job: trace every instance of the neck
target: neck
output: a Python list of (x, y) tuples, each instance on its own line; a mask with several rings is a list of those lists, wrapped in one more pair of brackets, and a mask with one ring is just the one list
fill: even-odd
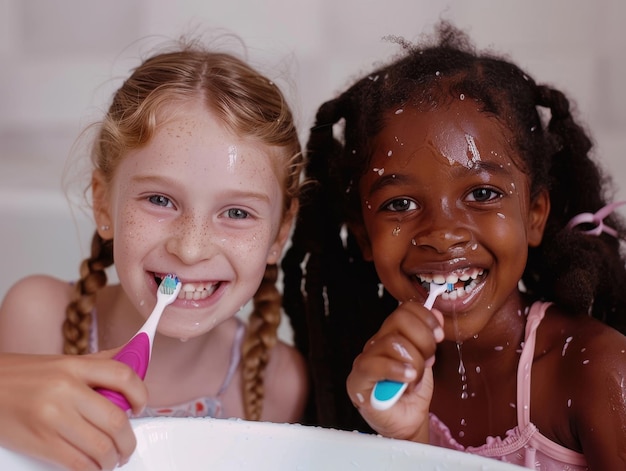
[(458, 370), (460, 362), (464, 364), (468, 373), (477, 369), (483, 371), (504, 372), (508, 374), (515, 370), (523, 344), (525, 333), (527, 303), (520, 297), (509, 302), (493, 316), (480, 332), (463, 341), (445, 340), (438, 346), (435, 369), (440, 370)]

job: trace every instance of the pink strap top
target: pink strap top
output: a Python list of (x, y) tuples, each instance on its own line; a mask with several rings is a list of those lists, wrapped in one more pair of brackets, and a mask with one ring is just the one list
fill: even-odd
[[(241, 345), (243, 341), (246, 328), (244, 323), (237, 318), (238, 324), (231, 350), (231, 355), (229, 367), (225, 378), (219, 390), (215, 396), (207, 396), (194, 399), (183, 403), (165, 407), (152, 408), (146, 407), (140, 415), (132, 417), (201, 417), (224, 418), (228, 417), (222, 406), (221, 396), (228, 387), (237, 370), (241, 357)], [(92, 326), (90, 334), (90, 351), (94, 352), (98, 351), (98, 344), (97, 323), (95, 317), (95, 313), (92, 313)]]
[(537, 329), (551, 303), (536, 302), (531, 306), (526, 325), (525, 340), (518, 366), (517, 377), (517, 415), (518, 425), (507, 432), (505, 437), (487, 437), (485, 444), (477, 447), (464, 447), (453, 438), (448, 427), (433, 414), (430, 415), (430, 444), (467, 452), (487, 457), (541, 471), (583, 471), (588, 469), (584, 455), (557, 444), (541, 434), (534, 424), (530, 420), (531, 372), (535, 347)]

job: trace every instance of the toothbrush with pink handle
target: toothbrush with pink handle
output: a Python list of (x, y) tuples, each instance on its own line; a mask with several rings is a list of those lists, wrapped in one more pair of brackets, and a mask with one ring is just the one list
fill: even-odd
[[(383, 380), (376, 383), (372, 391), (370, 399), (373, 408), (380, 410), (386, 410), (392, 407), (399, 400), (409, 384), (396, 381), (388, 380)], [(423, 306), (430, 310), (433, 306), (436, 299), (439, 295), (446, 291), (450, 292), (454, 290), (454, 286), (450, 283), (438, 284), (431, 282), (428, 297)]]
[[(175, 301), (182, 285), (176, 275), (168, 274), (160, 283), (157, 293), (157, 302), (155, 307), (145, 323), (133, 337), (113, 358), (131, 367), (143, 381), (145, 377), (151, 355), (152, 346), (157, 326), (165, 307)], [(97, 388), (95, 389), (123, 410), (129, 410), (131, 406), (122, 393), (107, 389)]]

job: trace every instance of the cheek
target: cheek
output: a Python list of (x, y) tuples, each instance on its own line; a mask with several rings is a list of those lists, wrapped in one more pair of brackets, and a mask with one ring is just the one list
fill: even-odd
[[(157, 232), (156, 228), (152, 225), (147, 224), (134, 212), (129, 210), (127, 211), (122, 211), (115, 228), (114, 244), (115, 250), (121, 254), (131, 254), (138, 247), (144, 246)], [(116, 257), (117, 261), (120, 258)]]
[(272, 233), (269, 227), (263, 227), (248, 233), (242, 234), (233, 234), (224, 240), (225, 247), (232, 253), (234, 257), (244, 264), (261, 264), (265, 265), (265, 262), (274, 241), (272, 237)]

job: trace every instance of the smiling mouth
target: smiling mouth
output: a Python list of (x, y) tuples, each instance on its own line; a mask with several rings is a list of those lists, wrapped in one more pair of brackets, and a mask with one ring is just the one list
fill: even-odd
[[(181, 279), (182, 286), (177, 298), (177, 299), (192, 300), (200, 300), (205, 299), (212, 295), (217, 290), (221, 284), (221, 282), (186, 282)], [(156, 274), (155, 273), (154, 278), (158, 286), (164, 278)]]
[(417, 274), (416, 277), (426, 291), (430, 291), (430, 283), (442, 284), (446, 283), (454, 285), (454, 290), (444, 292), (440, 297), (445, 300), (453, 300), (467, 296), (482, 280), (485, 276), (485, 270), (481, 268), (469, 268), (447, 274)]

